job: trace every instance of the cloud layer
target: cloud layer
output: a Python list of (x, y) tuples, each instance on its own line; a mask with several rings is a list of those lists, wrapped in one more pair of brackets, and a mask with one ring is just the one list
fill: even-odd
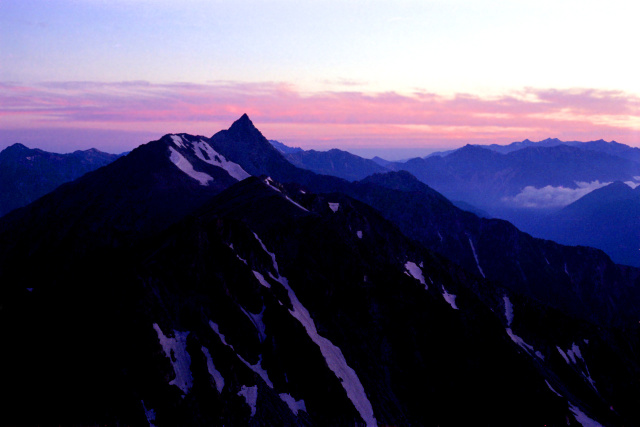
[(168, 132), (187, 131), (209, 135), (226, 126), (246, 112), (267, 136), (306, 147), (328, 148), (340, 144), (343, 148), (368, 146), (435, 147), (458, 146), (462, 143), (506, 143), (527, 138), (536, 140), (552, 137), (569, 140), (613, 139), (632, 145), (640, 143), (640, 97), (618, 91), (605, 91), (589, 89), (555, 90), (525, 89), (496, 97), (484, 97), (466, 94), (446, 96), (431, 92), (417, 91), (413, 93), (344, 91), (305, 93), (288, 84), (270, 82), (258, 83), (218, 82), (207, 84), (128, 82), (114, 83), (82, 82), (54, 82), (36, 85), (0, 84), (0, 129), (65, 127)]
[(539, 189), (532, 186), (525, 187), (520, 193), (513, 197), (502, 199), (508, 203), (519, 207), (544, 209), (549, 208), (558, 208), (566, 206), (576, 201), (587, 194), (612, 183), (608, 182), (602, 183), (597, 180), (592, 182), (576, 182), (577, 188), (555, 187), (549, 185)]

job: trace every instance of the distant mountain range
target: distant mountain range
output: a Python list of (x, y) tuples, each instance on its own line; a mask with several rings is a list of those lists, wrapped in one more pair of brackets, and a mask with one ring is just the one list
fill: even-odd
[(40, 197), (50, 192), (60, 185), (73, 180), (88, 172), (92, 171), (113, 162), (120, 155), (109, 154), (92, 149), (65, 154), (50, 153), (39, 149), (31, 149), (21, 144), (17, 143), (4, 149), (0, 154), (0, 217), (12, 210), (26, 205)]
[[(450, 425), (608, 425), (640, 425), (637, 404), (640, 394), (639, 333), (640, 269), (616, 265), (599, 249), (566, 246), (530, 237), (505, 221), (481, 218), (457, 208), (442, 195), (405, 171), (381, 172), (353, 182), (295, 167), (244, 115), (229, 128), (209, 137), (173, 134), (141, 146), (124, 157), (64, 185), (45, 196), (0, 218), (0, 331), (12, 350), (0, 352), (3, 375), (3, 423), (10, 425)], [(355, 159), (338, 152), (340, 170)]]
[[(474, 145), (476, 146), (489, 149), (500, 153), (505, 154), (531, 147), (555, 147), (561, 145), (565, 145), (587, 150), (601, 152), (635, 161), (640, 161), (640, 148), (632, 147), (613, 141), (600, 140), (583, 142), (579, 141), (564, 141), (557, 138), (547, 138), (547, 139), (535, 142), (527, 139), (506, 145), (491, 144), (489, 145)], [(457, 150), (449, 150), (441, 152), (435, 152), (426, 157), (440, 156), (444, 157), (452, 153)]]
[(597, 189), (618, 181), (623, 181), (634, 187), (640, 182), (640, 149), (602, 140), (583, 142), (548, 139), (537, 142), (526, 140), (505, 146), (493, 145), (468, 145), (457, 150), (409, 160), (405, 162), (391, 162), (380, 159), (367, 160), (338, 150), (328, 152), (300, 151), (288, 157), (291, 162), (303, 168), (352, 180), (362, 179), (372, 174), (392, 170), (406, 170), (453, 201), (457, 206), (485, 217), (505, 218), (533, 235), (571, 244), (590, 245), (604, 250), (618, 262), (640, 267), (640, 223), (633, 220), (633, 207), (623, 212), (613, 209), (602, 202), (599, 220), (582, 221), (575, 215), (553, 213)]
[(640, 187), (632, 189), (626, 184), (618, 181), (596, 190), (588, 194), (557, 212), (538, 218), (525, 225), (525, 230), (535, 235), (565, 244), (574, 245), (581, 244), (599, 248), (607, 252), (616, 262), (629, 265), (640, 266)]

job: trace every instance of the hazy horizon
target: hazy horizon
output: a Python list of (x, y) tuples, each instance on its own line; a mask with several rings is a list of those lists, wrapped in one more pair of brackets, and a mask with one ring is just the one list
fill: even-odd
[(559, 1), (445, 0), (386, 2), (307, 2), (242, 0), (237, 2), (121, 0), (106, 2), (94, 0), (25, 0), (0, 2), (0, 148), (19, 142), (66, 151), (95, 147), (108, 152), (126, 151), (164, 134), (184, 132), (209, 136), (227, 127), (245, 111), (267, 138), (307, 149), (326, 150), (334, 148), (384, 157), (401, 150), (408, 156), (461, 147), (466, 144), (506, 144), (523, 139), (614, 140), (632, 146), (640, 146), (640, 84), (634, 46), (640, 32), (634, 20), (640, 7), (621, 0), (609, 2), (606, 7), (572, 0)]

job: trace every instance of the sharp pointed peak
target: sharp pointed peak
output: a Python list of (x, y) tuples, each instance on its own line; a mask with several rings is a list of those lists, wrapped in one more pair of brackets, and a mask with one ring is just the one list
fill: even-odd
[(254, 127), (253, 123), (249, 117), (245, 112), (241, 117), (232, 124), (232, 127), (237, 126), (249, 126)]

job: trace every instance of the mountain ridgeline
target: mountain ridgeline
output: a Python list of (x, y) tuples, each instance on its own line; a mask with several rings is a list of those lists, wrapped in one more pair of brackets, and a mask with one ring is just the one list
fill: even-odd
[(39, 149), (30, 149), (17, 142), (0, 152), (0, 217), (12, 210), (26, 205), (40, 197), (50, 192), (60, 185), (73, 180), (88, 172), (92, 171), (108, 164), (117, 159), (119, 155), (109, 154), (93, 149), (65, 154), (50, 153)]
[[(638, 351), (639, 269), (614, 264), (603, 252), (590, 248), (565, 246), (531, 237), (503, 220), (483, 219), (460, 209), (406, 171), (380, 172), (363, 179), (321, 175), (295, 166), (244, 115), (229, 128), (209, 137), (173, 134), (143, 145), (108, 165), (64, 185), (32, 203), (0, 218), (0, 330), (12, 350), (0, 353), (4, 402), (2, 425), (142, 425), (154, 426), (239, 425), (382, 425), (619, 426), (640, 424), (637, 405), (640, 394)], [(338, 152), (335, 159), (350, 160)]]
[(640, 183), (640, 149), (615, 142), (597, 141), (582, 142), (548, 139), (537, 142), (526, 140), (505, 146), (493, 145), (468, 145), (459, 149), (401, 162), (390, 162), (378, 158), (370, 160), (337, 150), (324, 152), (302, 151), (286, 155), (288, 160), (301, 167), (317, 172), (341, 177), (352, 181), (363, 179), (373, 174), (388, 171), (407, 171), (454, 202), (457, 206), (486, 218), (492, 217), (505, 219), (534, 236), (558, 241), (565, 244), (593, 246), (605, 251), (615, 262), (640, 267), (640, 222), (633, 220), (633, 207), (613, 209), (603, 200), (596, 205), (592, 199), (589, 218), (569, 215), (567, 211), (559, 211), (595, 190), (617, 182), (623, 182), (633, 189)]

